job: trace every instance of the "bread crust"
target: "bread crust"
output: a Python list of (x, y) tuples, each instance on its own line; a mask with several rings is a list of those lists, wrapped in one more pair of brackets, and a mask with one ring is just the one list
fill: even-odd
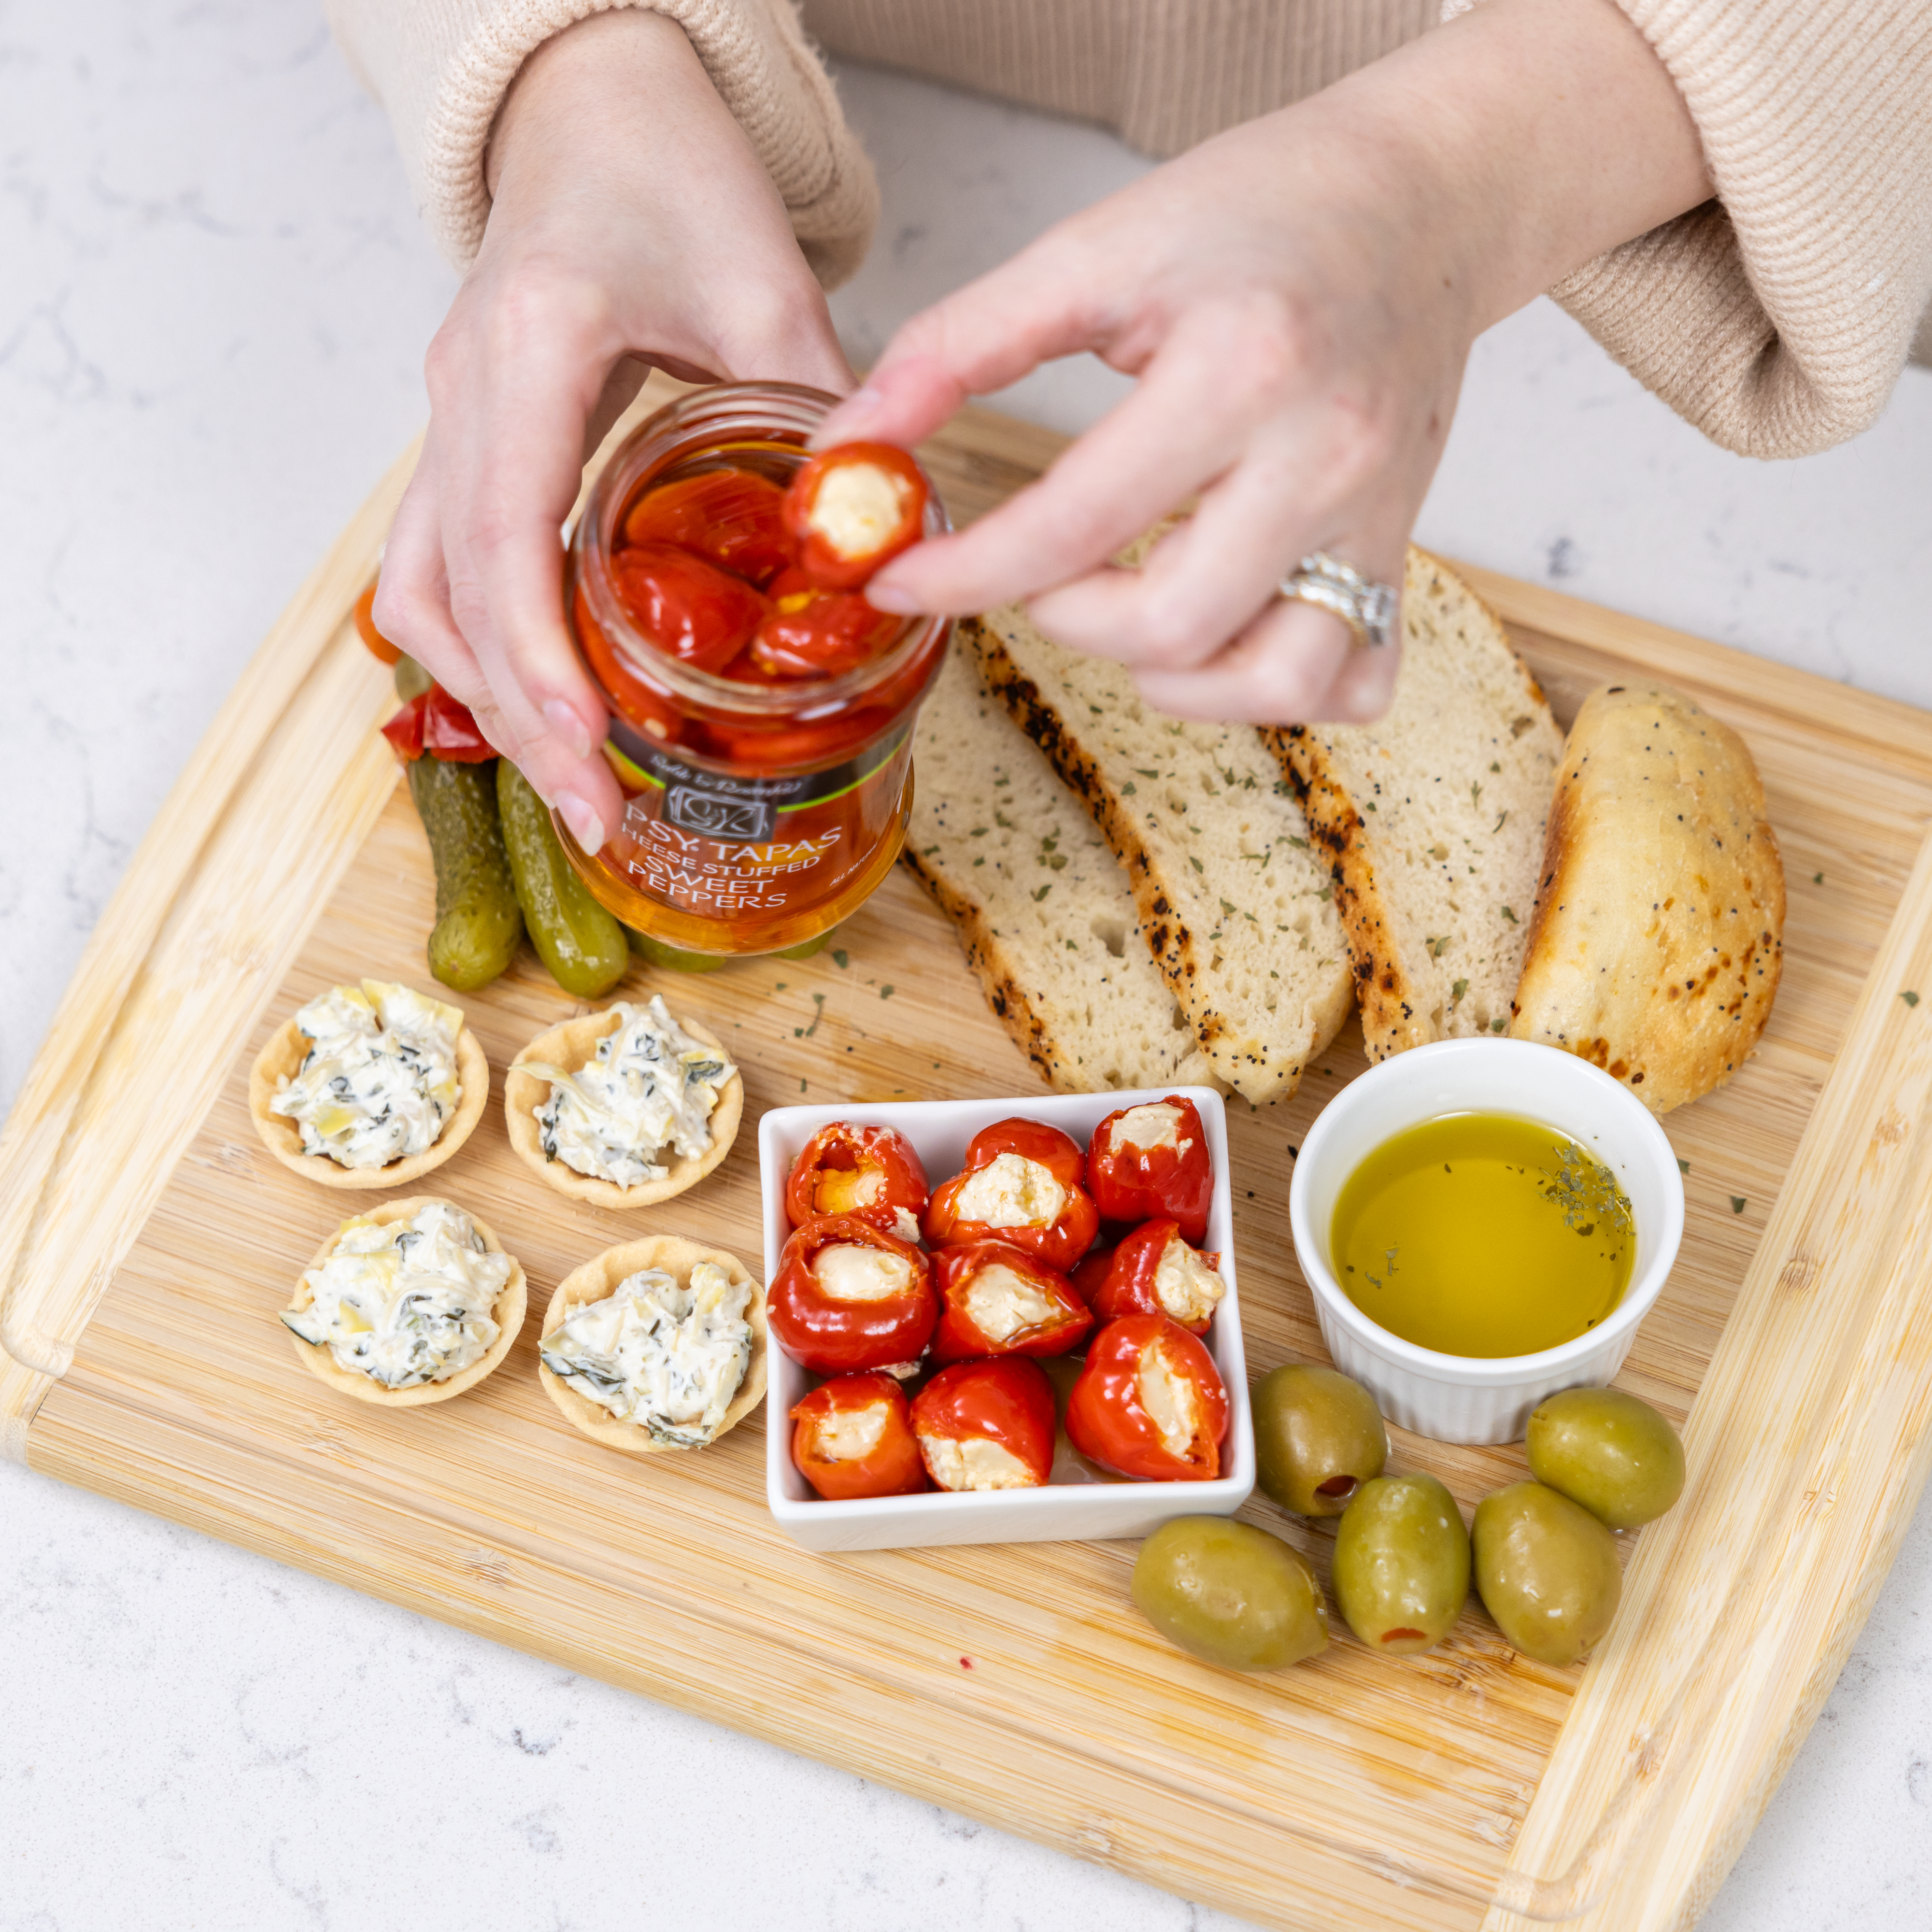
[[(1404, 916), (1394, 854), (1388, 854), (1392, 876), (1384, 877), (1383, 826), (1366, 819), (1347, 782), (1340, 744), (1362, 745), (1378, 728), (1295, 725), (1261, 728), (1304, 808), (1312, 839), (1330, 862), (1338, 910), (1347, 934), (1366, 1054), (1371, 1061), (1445, 1037), (1495, 1030), (1505, 1023), (1522, 947), (1510, 947), (1502, 973), (1490, 972), (1476, 1002), (1495, 1007), (1475, 1025), (1443, 1006), (1443, 971), (1420, 952), (1425, 929)], [(1411, 661), (1420, 646), (1418, 610), (1425, 599), (1448, 602), (1462, 632), (1476, 626), (1478, 648), (1492, 666), (1505, 659), (1502, 677), (1512, 728), (1509, 745), (1495, 755), (1529, 764), (1536, 776), (1534, 807), (1540, 822), (1548, 808), (1547, 786), (1561, 753), (1562, 738), (1538, 682), (1508, 644), (1501, 620), (1439, 560), (1412, 547), (1406, 566), (1404, 646)], [(1518, 877), (1487, 880), (1488, 894), (1510, 909), (1530, 904), (1537, 879), (1534, 848), (1521, 854)], [(1474, 774), (1477, 782), (1495, 786), (1487, 764)], [(1534, 752), (1526, 761), (1518, 739)], [(1453, 641), (1436, 647), (1455, 652)]]
[[(685, 1286), (696, 1262), (708, 1259), (724, 1268), (734, 1285), (748, 1284), (752, 1290), (746, 1318), (752, 1332), (752, 1352), (742, 1382), (708, 1448), (755, 1409), (766, 1391), (769, 1336), (765, 1290), (733, 1254), (677, 1237), (660, 1234), (609, 1248), (568, 1274), (554, 1291), (546, 1310), (540, 1335), (547, 1336), (560, 1327), (574, 1307), (605, 1299), (629, 1276), (647, 1268), (661, 1268)], [(574, 1429), (604, 1445), (628, 1454), (686, 1453), (682, 1445), (657, 1441), (641, 1425), (616, 1415), (570, 1387), (543, 1364), (539, 1354), (538, 1376), (546, 1392)]]
[(1205, 970), (1212, 959), (1163, 886), (1153, 854), (1140, 836), (1137, 824), (1053, 698), (1020, 668), (994, 630), (981, 623), (965, 639), (978, 656), (985, 682), (1086, 809), (1125, 871), (1136, 910), (1137, 929), (1192, 1027), (1197, 1041), (1217, 1076), (1256, 1104), (1292, 1094), (1310, 1058), (1323, 1049), (1345, 1024), (1353, 1003), (1347, 982), (1338, 974), (1334, 995), (1314, 1004), (1310, 1042), (1302, 1055), (1288, 1064), (1214, 1002)]
[[(1218, 1082), (1153, 962), (1126, 940), (1137, 916), (1124, 874), (1088, 815), (979, 678), (974, 640), (979, 622), (968, 617), (957, 626), (962, 644), (928, 689), (920, 712), (914, 754), (920, 783), (902, 857), (906, 867), (952, 923), (994, 1013), (1044, 1081), (1063, 1091)], [(1165, 1054), (1155, 1036), (1163, 1006), (1172, 1039)], [(1109, 1036), (1104, 1047), (1094, 1036), (1096, 1022)]]
[[(482, 1382), (506, 1358), (520, 1331), (527, 1310), (527, 1284), (522, 1266), (512, 1256), (511, 1272), (491, 1307), (491, 1317), (500, 1327), (497, 1340), (479, 1360), (448, 1379), (398, 1389), (388, 1388), (366, 1374), (340, 1367), (326, 1346), (310, 1343), (283, 1326), (303, 1366), (321, 1380), (352, 1398), (379, 1406), (400, 1408), (429, 1406), (446, 1401)], [(368, 1220), (382, 1226), (410, 1217), (438, 1197), (421, 1196), (376, 1204), (351, 1220)], [(348, 1222), (344, 1221), (326, 1238), (308, 1265), (318, 1268), (329, 1258)], [(314, 1297), (305, 1280), (300, 1280), (284, 1310), (296, 1313), (310, 1305)], [(468, 1216), (489, 1252), (506, 1252), (492, 1230), (473, 1214)]]
[(1683, 695), (1657, 684), (1601, 686), (1586, 699), (1574, 724), (1549, 822), (1544, 866), (1510, 1033), (1584, 1057), (1628, 1086), (1659, 1115), (1714, 1089), (1732, 1076), (1762, 1036), (1780, 982), (1786, 895), (1782, 863), (1756, 766), (1742, 737)]
[[(620, 1210), (656, 1204), (684, 1192), (714, 1170), (730, 1151), (742, 1123), (744, 1093), (742, 1072), (735, 1068), (709, 1119), (712, 1144), (699, 1157), (674, 1157), (665, 1178), (626, 1189), (600, 1178), (584, 1174), (544, 1154), (533, 1111), (547, 1099), (551, 1082), (524, 1069), (524, 1063), (535, 1059), (573, 1073), (594, 1058), (599, 1041), (620, 1024), (614, 1006), (566, 1021), (536, 1036), (518, 1053), (506, 1073), (504, 1094), (506, 1126), (512, 1149), (521, 1160), (556, 1190), (574, 1199)], [(721, 1042), (705, 1028), (680, 1016), (676, 1022), (694, 1038), (730, 1060)]]
[(271, 1154), (286, 1168), (320, 1186), (342, 1190), (378, 1190), (409, 1184), (448, 1161), (466, 1142), (488, 1106), (490, 1084), (488, 1061), (475, 1034), (465, 1024), (458, 1033), (455, 1052), (459, 1101), (430, 1148), (375, 1169), (347, 1168), (328, 1156), (304, 1154), (299, 1127), (291, 1118), (269, 1111), (281, 1077), (292, 1077), (308, 1053), (308, 1040), (292, 1017), (269, 1037), (250, 1069), (249, 1109), (259, 1136)]

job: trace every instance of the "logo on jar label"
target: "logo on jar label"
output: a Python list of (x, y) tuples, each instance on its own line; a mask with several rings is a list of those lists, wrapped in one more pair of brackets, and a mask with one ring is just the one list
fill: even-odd
[(770, 800), (726, 796), (682, 783), (666, 786), (663, 818), (677, 828), (720, 839), (763, 844), (771, 838), (776, 826), (776, 808)]

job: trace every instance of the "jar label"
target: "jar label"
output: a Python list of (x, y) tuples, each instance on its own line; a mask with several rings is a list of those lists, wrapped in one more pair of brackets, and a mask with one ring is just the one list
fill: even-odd
[(646, 815), (702, 837), (734, 843), (766, 844), (782, 830), (786, 814), (828, 802), (859, 786), (892, 762), (912, 728), (910, 718), (886, 735), (867, 742), (859, 755), (826, 770), (800, 776), (770, 777), (741, 776), (692, 766), (656, 745), (620, 716), (610, 720), (607, 750), (621, 780), (635, 793), (660, 794), (655, 811), (646, 807)]

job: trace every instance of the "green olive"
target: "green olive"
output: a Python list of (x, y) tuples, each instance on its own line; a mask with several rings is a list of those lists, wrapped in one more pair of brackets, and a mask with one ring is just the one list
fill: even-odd
[(1311, 1364), (1288, 1364), (1271, 1371), (1253, 1390), (1252, 1406), (1258, 1481), (1266, 1494), (1283, 1508), (1308, 1516), (1338, 1516), (1360, 1484), (1380, 1474), (1385, 1464), (1388, 1444), (1382, 1420), (1372, 1396), (1360, 1383), (1333, 1370)]
[(1471, 1576), (1471, 1545), (1456, 1504), (1446, 1486), (1431, 1475), (1414, 1474), (1372, 1478), (1358, 1490), (1341, 1516), (1334, 1553), (1331, 1582), (1338, 1606), (1354, 1634), (1370, 1649), (1389, 1654), (1408, 1654), (1432, 1649), (1453, 1628), (1467, 1598)]
[(1329, 1641), (1326, 1610), (1313, 1573), (1298, 1552), (1282, 1540), (1248, 1524), (1219, 1516), (1180, 1517), (1164, 1524), (1142, 1544), (1130, 1586), (1135, 1604), (1160, 1632), (1180, 1648), (1208, 1662), (1238, 1670), (1282, 1669), (1322, 1652)]
[(667, 970), (694, 974), (709, 974), (733, 964), (732, 956), (696, 952), (680, 949), (632, 928), (626, 928), (631, 949), (651, 965)]
[(1507, 1486), (1483, 1499), (1474, 1514), (1472, 1540), (1475, 1580), (1483, 1602), (1508, 1642), (1522, 1654), (1552, 1666), (1567, 1666), (1579, 1661), (1609, 1628), (1620, 1597), (1621, 1577), (1615, 1538), (1595, 1516), (1552, 1489), (1534, 1480)]
[(1578, 1388), (1549, 1397), (1533, 1413), (1527, 1431), (1528, 1460), (1532, 1475), (1581, 1505), (1614, 1530), (1634, 1528), (1656, 1519), (1673, 1505), (1682, 1490), (1685, 1472), (1682, 1446), (1669, 1421), (1656, 1410), (1634, 1396), (1613, 1388)]

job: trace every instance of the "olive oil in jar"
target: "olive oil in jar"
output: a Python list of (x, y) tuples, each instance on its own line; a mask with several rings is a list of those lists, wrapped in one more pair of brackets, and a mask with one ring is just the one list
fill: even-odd
[(1534, 1353), (1571, 1341), (1604, 1320), (1619, 1303), (1630, 1278), (1635, 1243), (1630, 1205), (1608, 1168), (1557, 1130), (1517, 1116), (1471, 1112), (1442, 1116), (1397, 1134), (1369, 1154), (1342, 1186), (1331, 1222), (1330, 1251), (1336, 1279), (1351, 1300), (1383, 1328), (1419, 1346), (1462, 1357), (1501, 1358)]

